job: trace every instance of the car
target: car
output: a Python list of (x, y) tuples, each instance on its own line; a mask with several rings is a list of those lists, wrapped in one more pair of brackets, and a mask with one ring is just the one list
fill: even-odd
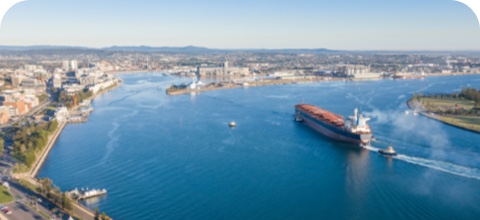
[(4, 206), (0, 208), (0, 210), (5, 212), (5, 210), (9, 210), (10, 209), (6, 206)]
[(8, 215), (12, 213), (11, 212), (9, 208), (7, 207), (6, 207), (3, 209), (1, 210)]

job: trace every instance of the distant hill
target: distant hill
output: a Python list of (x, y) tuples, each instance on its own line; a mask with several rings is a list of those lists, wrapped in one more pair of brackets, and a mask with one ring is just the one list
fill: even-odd
[(427, 51), (423, 50), (413, 51), (383, 50), (332, 50), (323, 48), (305, 49), (300, 48), (298, 49), (214, 49), (210, 48), (193, 46), (179, 47), (162, 47), (140, 46), (116, 46), (101, 48), (78, 47), (70, 46), (51, 46), (47, 45), (23, 46), (0, 46), (0, 53), (11, 52), (24, 53), (34, 51), (41, 54), (56, 53), (62, 54), (71, 53), (101, 53), (128, 52), (155, 53), (194, 53), (198, 54), (205, 53), (205, 54), (212, 53), (227, 53), (238, 52), (261, 53), (274, 53), (297, 54), (344, 54), (348, 53), (353, 54), (474, 54), (479, 55), (480, 51)]
[(237, 52), (270, 53), (316, 53), (314, 54), (323, 53), (335, 53), (339, 51), (330, 50), (321, 48), (322, 49), (214, 49), (203, 47), (190, 46), (184, 47), (160, 47), (138, 46), (112, 46), (114, 47), (103, 48), (104, 50), (113, 51), (148, 52), (162, 52), (185, 53), (220, 53)]
[(85, 51), (91, 51), (128, 52), (144, 52), (148, 53), (152, 52), (161, 53), (222, 53), (241, 52), (264, 53), (312, 53), (316, 54), (325, 53), (336, 53), (340, 51), (329, 50), (321, 48), (319, 49), (214, 49), (203, 47), (192, 46), (180, 47), (161, 47), (139, 46), (116, 46), (101, 48), (76, 47), (68, 46), (56, 46), (40, 45), (38, 46), (0, 46), (0, 51), (14, 51), (18, 52), (27, 51)]
[(192, 53), (204, 53), (219, 52), (223, 50), (221, 50), (211, 49), (203, 47), (188, 46), (186, 47), (160, 47), (140, 46), (111, 46), (113, 47), (102, 48), (103, 50), (112, 51), (118, 51), (139, 52), (165, 52), (169, 53), (173, 52)]
[(53, 46), (45, 45), (25, 46), (1, 46), (0, 44), (0, 50), (3, 51), (20, 51), (39, 50), (53, 50), (72, 49), (78, 49), (87, 50), (91, 48), (83, 47), (63, 46)]

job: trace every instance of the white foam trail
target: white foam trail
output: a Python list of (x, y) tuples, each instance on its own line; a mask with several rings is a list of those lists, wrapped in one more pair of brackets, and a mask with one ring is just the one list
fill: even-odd
[(461, 176), (469, 178), (472, 178), (480, 180), (480, 171), (479, 169), (461, 166), (446, 162), (432, 160), (404, 155), (399, 154), (394, 158), (401, 160), (414, 164), (420, 165), (426, 167), (445, 172), (452, 174)]
[[(440, 161), (427, 159), (423, 158), (409, 156), (401, 154), (396, 155), (398, 156), (393, 156), (392, 158), (404, 161), (410, 163), (422, 166), (441, 171), (456, 175), (480, 180), (480, 169), (461, 166), (447, 162)], [(372, 146), (362, 146), (366, 149), (376, 152), (378, 152), (379, 149)]]

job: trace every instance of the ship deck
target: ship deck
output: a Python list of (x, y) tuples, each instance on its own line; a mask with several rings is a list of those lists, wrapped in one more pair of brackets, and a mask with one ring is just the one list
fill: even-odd
[(308, 114), (315, 119), (323, 121), (332, 125), (339, 128), (343, 128), (344, 126), (345, 120), (344, 122), (344, 117), (325, 110), (315, 106), (307, 104), (299, 104), (294, 107)]

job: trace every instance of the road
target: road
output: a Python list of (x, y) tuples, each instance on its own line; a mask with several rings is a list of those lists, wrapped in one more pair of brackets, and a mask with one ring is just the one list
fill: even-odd
[(51, 102), (47, 100), (41, 103), (37, 106), (25, 114), (26, 115), (19, 116), (18, 120), (0, 126), (0, 129), (11, 127), (13, 124), (22, 122), (23, 121), (35, 114), (39, 111), (42, 110), (51, 103)]
[[(8, 180), (9, 186), (10, 184), (9, 190), (15, 200), (13, 203), (4, 204), (11, 208), (12, 214), (8, 215), (8, 219), (30, 220), (31, 219), (48, 219), (43, 216), (39, 213), (41, 212), (51, 217), (54, 217), (52, 211), (55, 207), (55, 205), (51, 203), (42, 196), (32, 191), (13, 181)], [(56, 211), (55, 219), (60, 219), (59, 216), (63, 216), (62, 220), (63, 219), (68, 219), (68, 214), (64, 213), (60, 214), (62, 212)], [(37, 205), (37, 211), (35, 209), (31, 207)], [(40, 203), (38, 200), (39, 197), (42, 201)], [(32, 200), (32, 195), (36, 199)]]

